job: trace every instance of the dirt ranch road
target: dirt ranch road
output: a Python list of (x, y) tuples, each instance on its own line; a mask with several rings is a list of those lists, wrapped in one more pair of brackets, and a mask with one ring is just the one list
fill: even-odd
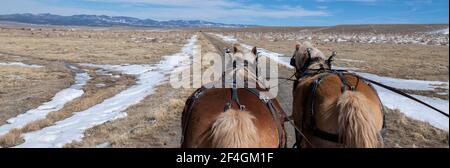
[[(426, 123), (408, 118), (397, 110), (388, 109), (386, 114), (387, 130), (384, 139), (385, 143), (385, 147), (391, 148), (406, 147), (443, 147), (448, 148), (448, 132), (436, 128), (427, 123)], [(279, 80), (278, 98), (284, 110), (290, 115), (292, 111), (292, 91), (293, 83), (283, 80)], [(209, 34), (203, 34), (209, 42), (215, 46), (215, 48), (221, 51), (225, 48), (232, 45), (213, 35)], [(286, 123), (286, 129), (288, 136), (288, 147), (291, 147), (295, 140), (293, 127), (288, 123)], [(295, 72), (291, 69), (287, 68), (280, 64), (278, 69), (279, 73), (279, 77), (288, 77)]]

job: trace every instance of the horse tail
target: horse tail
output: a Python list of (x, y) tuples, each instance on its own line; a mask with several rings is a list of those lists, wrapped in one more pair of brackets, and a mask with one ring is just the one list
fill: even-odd
[(380, 144), (375, 120), (373, 115), (374, 110), (370, 108), (368, 98), (360, 92), (350, 91), (345, 91), (338, 99), (337, 103), (337, 107), (339, 112), (338, 120), (339, 126), (338, 130), (340, 137), (339, 137), (344, 146), (350, 148), (376, 148)]
[(254, 116), (249, 113), (250, 112), (231, 109), (219, 115), (213, 125), (211, 132), (212, 144), (211, 144), (213, 148), (252, 148), (259, 147), (259, 138), (257, 132), (257, 128), (253, 122)]

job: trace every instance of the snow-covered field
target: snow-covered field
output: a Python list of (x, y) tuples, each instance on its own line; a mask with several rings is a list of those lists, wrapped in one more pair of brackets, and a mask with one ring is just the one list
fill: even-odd
[(286, 33), (272, 32), (262, 33), (246, 32), (242, 34), (235, 34), (241, 39), (257, 39), (267, 41), (292, 40), (296, 41), (303, 40), (327, 42), (341, 43), (345, 42), (356, 43), (384, 43), (407, 44), (437, 45), (444, 45), (448, 46), (449, 44), (448, 28), (445, 29), (437, 30), (430, 32), (419, 32), (412, 34), (394, 34), (368, 33), (325, 33), (321, 32), (305, 31)]
[(337, 59), (335, 60), (342, 61), (349, 62), (353, 62), (362, 63), (367, 61), (358, 60), (348, 59)]
[[(375, 86), (376, 89), (384, 105), (391, 109), (398, 109), (407, 116), (417, 120), (428, 122), (435, 127), (448, 131), (449, 126), (449, 122), (448, 118), (425, 106), (381, 87)], [(357, 74), (367, 78), (399, 89), (418, 90), (433, 90), (436, 88), (444, 88), (448, 90), (449, 86), (449, 82), (416, 80), (410, 80), (379, 76), (375, 74), (356, 72)], [(289, 68), (294, 68), (289, 63), (290, 58), (284, 57), (282, 54), (276, 53), (262, 48), (257, 50), (260, 51), (260, 55), (267, 57)], [(446, 100), (416, 95), (413, 96), (429, 104), (442, 110), (448, 114), (449, 112), (449, 102)], [(239, 42), (235, 37), (218, 34), (212, 34), (224, 40), (225, 42), (234, 43)], [(252, 46), (246, 44), (242, 44), (243, 47), (248, 48), (252, 48)], [(355, 69), (343, 67), (338, 68), (341, 69), (346, 69), (355, 71)]]
[(430, 34), (440, 34), (449, 35), (449, 28), (445, 28), (445, 29), (438, 30), (430, 32)]
[[(37, 120), (46, 118), (47, 114), (54, 111), (57, 111), (63, 108), (65, 104), (83, 95), (84, 94), (83, 87), (90, 78), (88, 74), (73, 66), (69, 66), (73, 71), (77, 72), (75, 78), (75, 83), (71, 86), (58, 92), (52, 99), (51, 101), (44, 103), (35, 109), (32, 109), (28, 111), (13, 118), (7, 120), (7, 124), (0, 126), (0, 136), (4, 135), (14, 128), (21, 128), (29, 123)], [(17, 65), (23, 66), (21, 63)], [(30, 64), (26, 67), (31, 66)]]
[(136, 76), (137, 80), (136, 84), (114, 96), (84, 111), (74, 113), (74, 115), (66, 119), (57, 122), (53, 125), (37, 131), (24, 134), (25, 142), (15, 147), (23, 148), (34, 147), (46, 148), (63, 147), (64, 145), (73, 141), (78, 141), (82, 139), (86, 130), (100, 124), (127, 116), (126, 109), (131, 106), (139, 103), (147, 96), (153, 94), (156, 87), (167, 79), (167, 74), (182, 61), (190, 57), (194, 51), (194, 46), (197, 41), (197, 36), (193, 36), (183, 48), (181, 52), (170, 56), (166, 56), (159, 64), (153, 65), (104, 65), (82, 64), (82, 66), (86, 66), (98, 68), (107, 71), (113, 71)]
[(436, 34), (421, 34), (407, 35), (385, 34), (363, 34), (353, 35), (337, 34), (321, 35), (317, 35), (317, 40), (325, 42), (334, 42), (339, 43), (343, 42), (364, 43), (384, 43), (407, 44), (411, 44), (434, 45), (449, 45), (448, 34), (447, 35), (440, 33)]

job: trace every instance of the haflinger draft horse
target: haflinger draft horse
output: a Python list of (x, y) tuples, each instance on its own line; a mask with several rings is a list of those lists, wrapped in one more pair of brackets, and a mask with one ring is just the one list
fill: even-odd
[(350, 73), (346, 71), (331, 69), (331, 62), (336, 53), (327, 60), (323, 53), (307, 41), (296, 45), (295, 52), (291, 60), (291, 65), (295, 67), (296, 71), (295, 75), (297, 79), (294, 85), (293, 96), (293, 113), (292, 117), (296, 126), (301, 132), (296, 132), (297, 144), (298, 147), (311, 147), (334, 148), (346, 147), (347, 148), (375, 148), (383, 146), (383, 141), (381, 133), (384, 127), (384, 116), (383, 107), (377, 93), (369, 82), (359, 78), (358, 75)]
[[(277, 99), (266, 99), (262, 94), (264, 90), (258, 82), (255, 87), (250, 86), (243, 88), (228, 87), (222, 88), (211, 88), (212, 84), (203, 86), (192, 94), (186, 102), (182, 117), (182, 148), (270, 148), (285, 147), (286, 143), (286, 134), (284, 130), (284, 113)], [(245, 73), (239, 72), (234, 67), (232, 72), (238, 75)], [(233, 53), (242, 52), (235, 45)], [(256, 47), (251, 51), (256, 58), (257, 53)], [(250, 72), (247, 68), (239, 68), (246, 71)]]

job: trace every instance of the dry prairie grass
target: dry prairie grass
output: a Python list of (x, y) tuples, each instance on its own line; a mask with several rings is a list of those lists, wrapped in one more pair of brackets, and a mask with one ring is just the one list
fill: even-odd
[(121, 64), (128, 63), (132, 64), (155, 63), (159, 61), (161, 56), (168, 55), (178, 52), (178, 50), (192, 34), (188, 31), (181, 31), (159, 32), (140, 30), (111, 30), (79, 29), (75, 30), (67, 29), (59, 29), (41, 28), (37, 29), (23, 28), (0, 29), (0, 51), (31, 56), (37, 58), (49, 60), (61, 60), (73, 62), (104, 64)]
[(18, 144), (23, 143), (23, 138), (22, 140), (21, 135), (22, 133), (20, 129), (12, 129), (10, 132), (2, 137), (0, 137), (0, 147), (10, 147), (14, 145), (12, 144)]
[(432, 127), (430, 124), (414, 120), (407, 117), (403, 114), (397, 110), (387, 110), (387, 129), (386, 134), (384, 139), (385, 147), (392, 148), (449, 148), (449, 136), (448, 132)]

